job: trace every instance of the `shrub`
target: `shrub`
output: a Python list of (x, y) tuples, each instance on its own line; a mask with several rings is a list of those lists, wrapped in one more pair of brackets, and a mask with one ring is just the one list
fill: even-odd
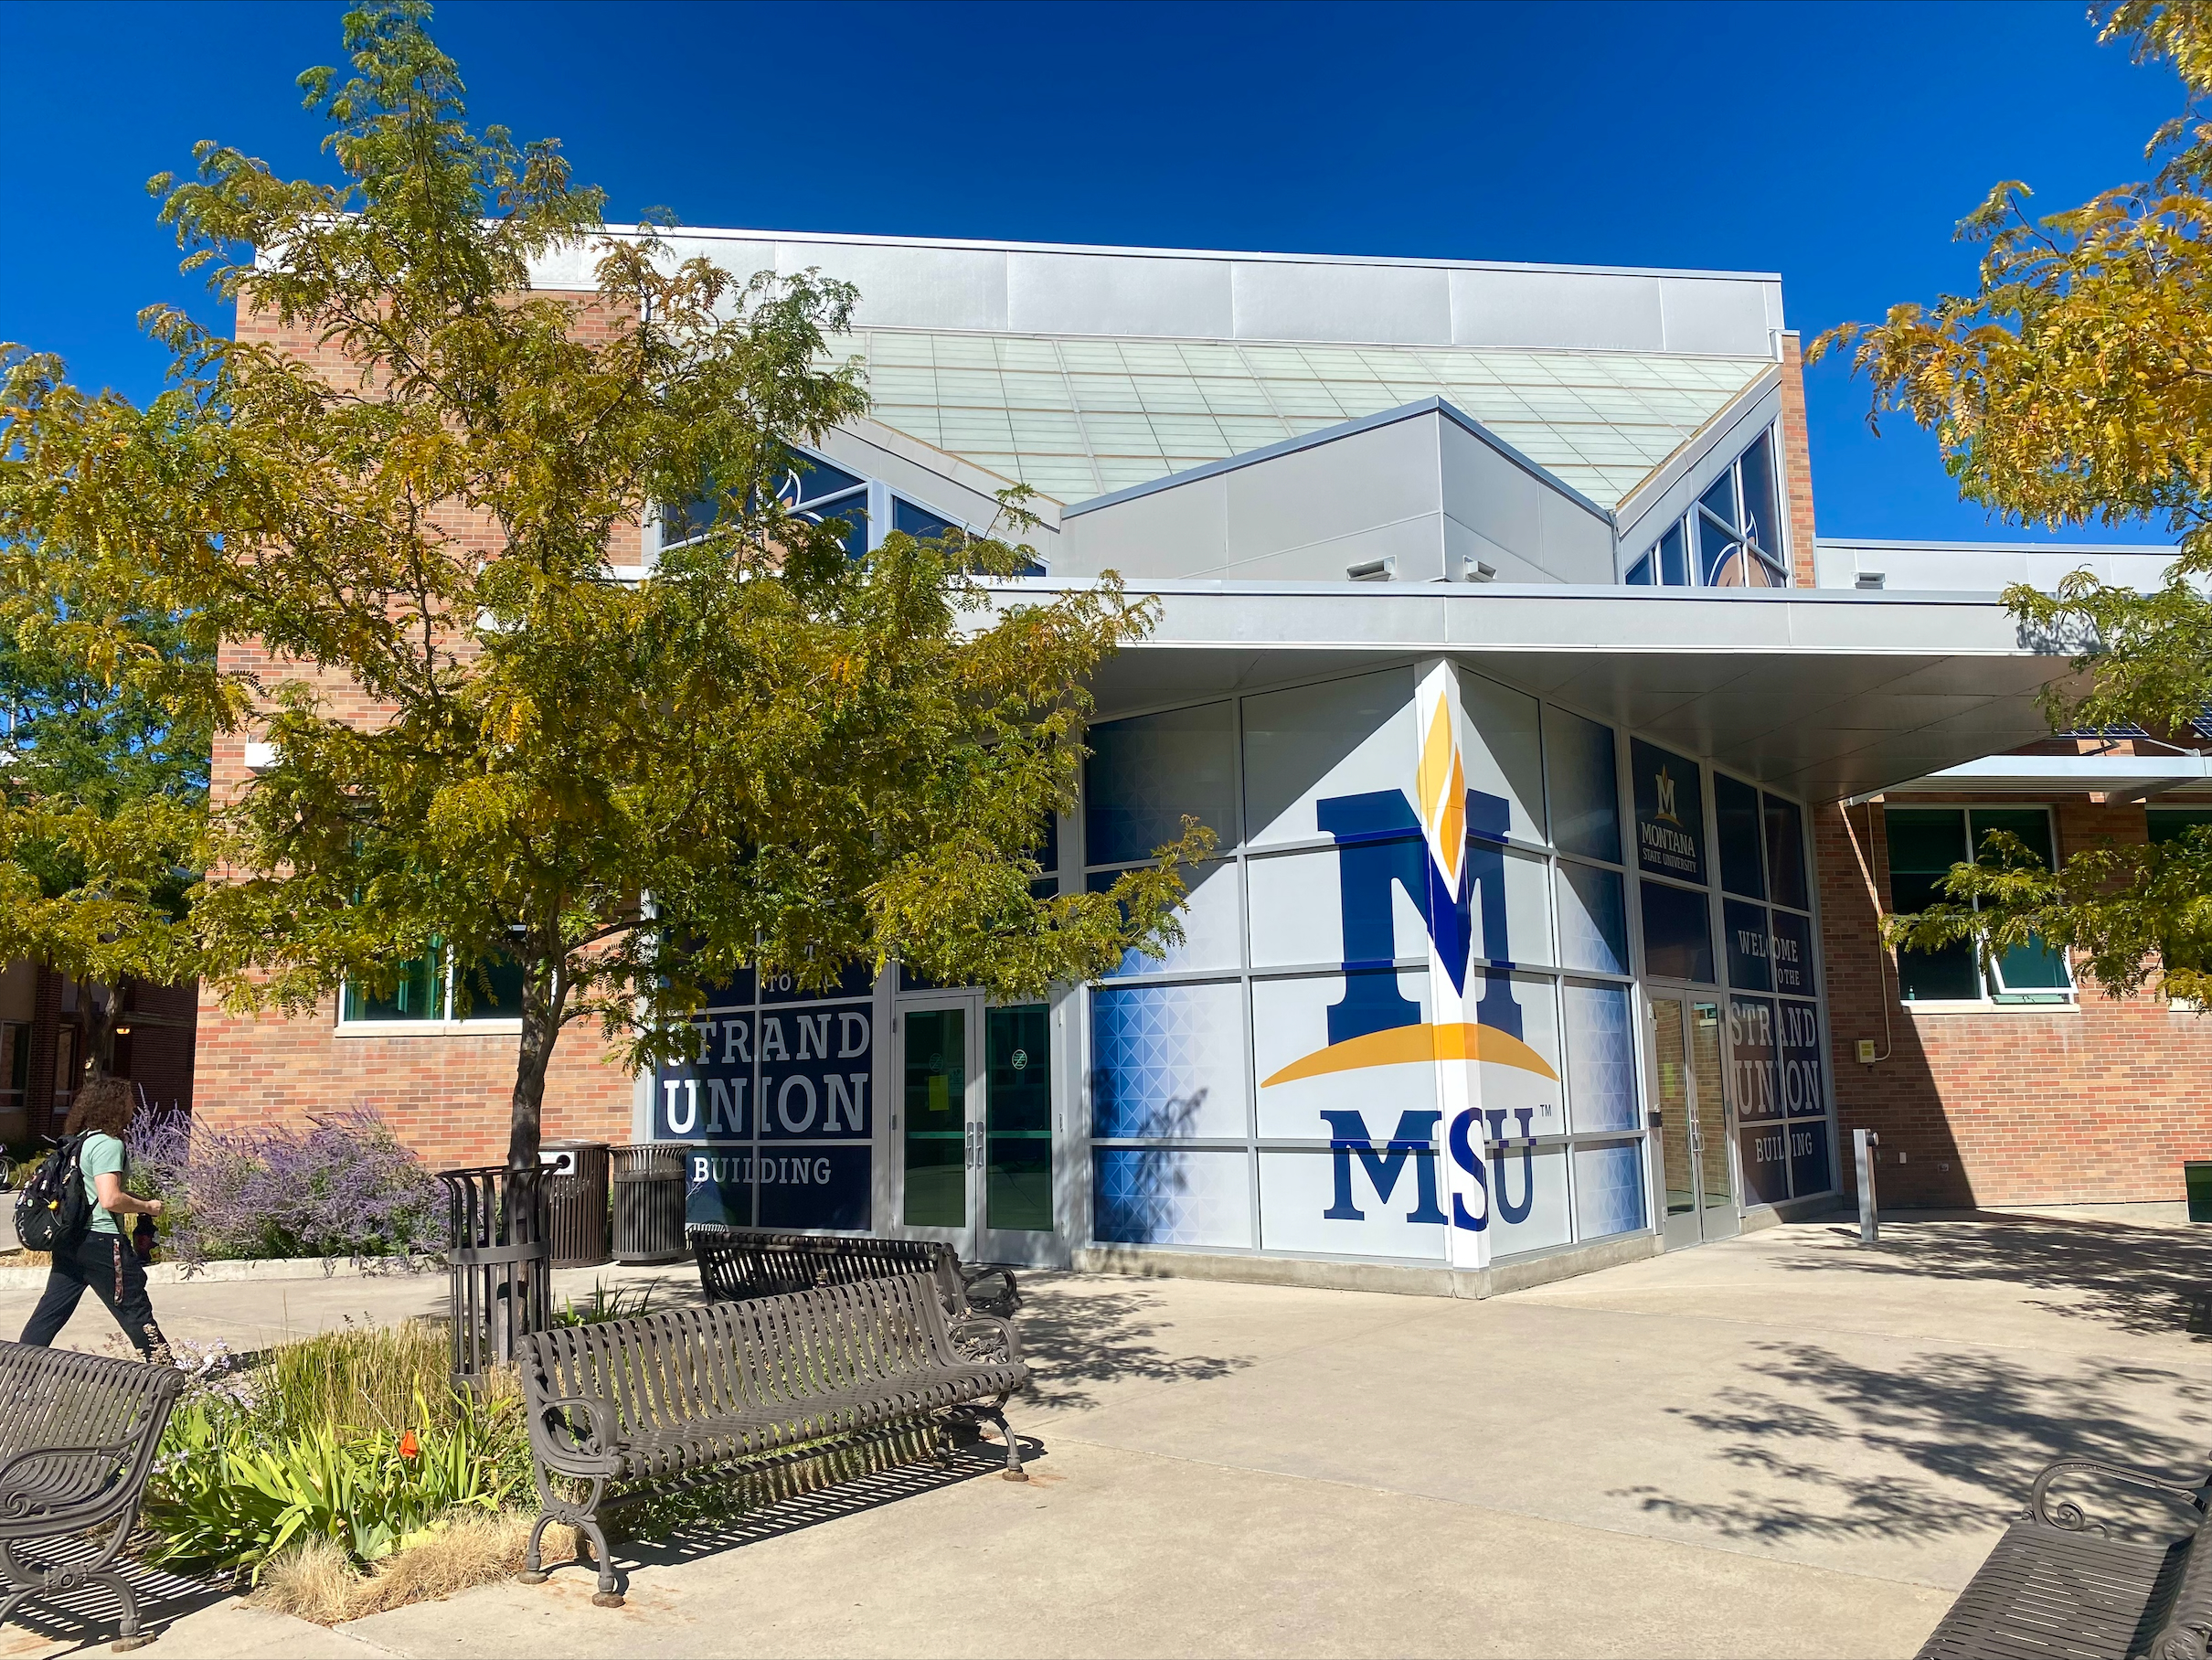
[(303, 1129), (271, 1124), (232, 1133), (193, 1124), (184, 1115), (141, 1112), (131, 1132), (133, 1191), (165, 1199), (162, 1240), (168, 1256), (188, 1264), (228, 1259), (280, 1257), (372, 1258), (435, 1250), (444, 1244), (443, 1197), (437, 1180), (373, 1112), (352, 1112), (315, 1118)]

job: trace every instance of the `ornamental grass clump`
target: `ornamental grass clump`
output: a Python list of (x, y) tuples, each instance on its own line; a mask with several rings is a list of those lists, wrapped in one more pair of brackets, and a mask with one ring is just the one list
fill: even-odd
[(435, 1177), (374, 1112), (358, 1110), (314, 1117), (303, 1128), (274, 1123), (236, 1132), (195, 1124), (181, 1115), (142, 1112), (131, 1130), (132, 1186), (144, 1197), (161, 1197), (166, 1208), (160, 1240), (168, 1258), (189, 1265), (246, 1258), (374, 1259), (434, 1252), (444, 1246), (443, 1194)]
[(517, 1389), (511, 1378), (494, 1378), (481, 1393), (459, 1391), (450, 1384), (445, 1334), (431, 1325), (411, 1322), (395, 1327), (352, 1326), (280, 1347), (243, 1367), (218, 1357), (194, 1355), (186, 1388), (164, 1438), (144, 1510), (154, 1559), (235, 1571), (255, 1581), (280, 1558), (297, 1558), (291, 1578), (303, 1586), (337, 1559), (354, 1575), (432, 1540), (464, 1518), (498, 1522), (528, 1493), (529, 1462)]

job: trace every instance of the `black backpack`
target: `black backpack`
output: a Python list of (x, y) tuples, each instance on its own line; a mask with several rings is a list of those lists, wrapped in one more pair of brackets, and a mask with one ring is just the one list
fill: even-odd
[(15, 1222), (18, 1240), (23, 1249), (50, 1252), (66, 1247), (86, 1230), (90, 1216), (79, 1160), (86, 1135), (80, 1133), (63, 1142), (46, 1156), (21, 1192), (16, 1203)]

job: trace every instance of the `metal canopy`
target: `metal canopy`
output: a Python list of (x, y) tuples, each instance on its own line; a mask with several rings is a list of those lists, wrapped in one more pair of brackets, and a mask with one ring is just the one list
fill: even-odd
[[(1994, 595), (1438, 584), (1153, 582), (1129, 588), (1160, 597), (1163, 616), (1152, 636), (1104, 666), (1093, 685), (1101, 718), (1303, 678), (1439, 654), (1718, 762), (1775, 789), (1819, 801), (1871, 793), (2049, 736), (2035, 695), (2068, 670), (2068, 659), (2046, 644), (2027, 643)], [(997, 587), (997, 605), (1080, 584), (1034, 580)]]

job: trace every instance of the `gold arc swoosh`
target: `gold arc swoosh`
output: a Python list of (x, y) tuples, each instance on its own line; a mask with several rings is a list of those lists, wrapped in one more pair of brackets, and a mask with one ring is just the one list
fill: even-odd
[(1557, 1080), (1558, 1073), (1527, 1044), (1500, 1029), (1467, 1023), (1441, 1025), (1417, 1024), (1367, 1034), (1334, 1044), (1289, 1064), (1263, 1080), (1261, 1088), (1342, 1071), (1400, 1063), (1469, 1060), (1512, 1066)]

